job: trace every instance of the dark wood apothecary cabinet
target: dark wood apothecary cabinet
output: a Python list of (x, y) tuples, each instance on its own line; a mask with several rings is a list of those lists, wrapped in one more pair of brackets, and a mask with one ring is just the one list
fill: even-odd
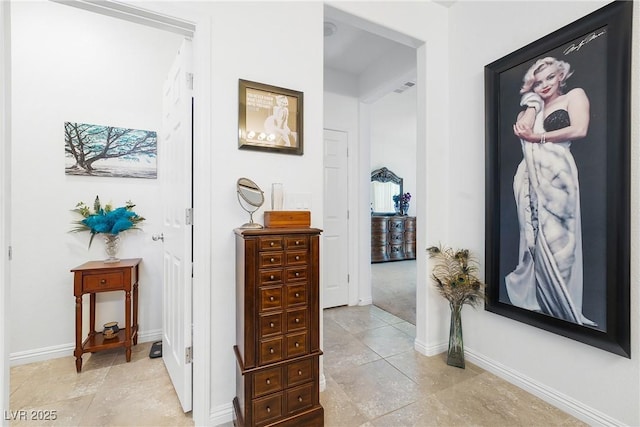
[(234, 423), (239, 426), (322, 426), (324, 422), (324, 411), (319, 401), (319, 356), (321, 355), (319, 333), (319, 238), (321, 230), (312, 228), (266, 228), (262, 229), (236, 229), (236, 345), (234, 349), (237, 360), (236, 393), (234, 400)]

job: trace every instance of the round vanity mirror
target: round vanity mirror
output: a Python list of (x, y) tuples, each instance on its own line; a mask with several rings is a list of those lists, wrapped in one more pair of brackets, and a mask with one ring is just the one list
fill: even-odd
[(259, 209), (264, 202), (264, 194), (260, 187), (251, 180), (246, 178), (239, 178), (237, 182), (237, 193), (239, 202), (242, 208), (250, 214), (250, 221), (242, 225), (240, 228), (247, 229), (256, 229), (263, 228), (262, 225), (258, 224), (253, 221), (253, 213)]

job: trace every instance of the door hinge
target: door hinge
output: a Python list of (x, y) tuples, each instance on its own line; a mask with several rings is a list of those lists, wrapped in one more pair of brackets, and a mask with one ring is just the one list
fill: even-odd
[(193, 90), (194, 81), (194, 77), (193, 73), (186, 73), (186, 79), (187, 85), (190, 90)]
[(350, 212), (351, 211), (347, 210), (347, 214), (346, 217), (347, 215), (347, 220), (351, 219), (350, 218)]
[(193, 208), (189, 208), (185, 209), (185, 224), (188, 225), (193, 225)]
[(185, 348), (185, 364), (189, 364), (192, 363), (193, 359), (193, 355), (192, 346), (190, 346)]
[(347, 274), (347, 283), (350, 283), (350, 274)]
[(8, 256), (8, 260), (11, 261), (12, 259), (12, 246), (8, 246), (8, 250), (7, 254)]

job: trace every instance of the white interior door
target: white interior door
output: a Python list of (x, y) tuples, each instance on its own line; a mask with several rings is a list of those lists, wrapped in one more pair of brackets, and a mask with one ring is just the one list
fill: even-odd
[(348, 304), (348, 181), (347, 151), (348, 136), (346, 132), (324, 130), (324, 212), (323, 229), (323, 309)]
[(160, 175), (163, 198), (163, 359), (185, 413), (192, 409), (192, 365), (191, 361), (192, 345), (192, 231), (191, 218), (192, 196), (192, 97), (193, 82), (191, 41), (185, 39), (170, 70), (163, 88), (163, 125), (159, 151)]

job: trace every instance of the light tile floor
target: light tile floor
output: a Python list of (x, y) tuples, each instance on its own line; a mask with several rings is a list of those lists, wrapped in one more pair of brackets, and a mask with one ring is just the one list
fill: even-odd
[[(415, 326), (372, 305), (361, 307), (341, 307), (324, 310), (324, 370), (327, 387), (321, 394), (321, 402), (325, 409), (325, 426), (330, 427), (467, 426), (584, 426), (581, 422), (530, 394), (467, 362), (466, 370), (447, 366), (443, 355), (426, 357), (413, 350)], [(11, 368), (11, 410), (56, 410), (57, 420), (48, 422), (21, 420), (11, 422), (12, 426), (56, 425), (61, 426), (193, 426), (192, 416), (183, 414), (162, 360), (148, 358), (151, 343), (142, 343), (134, 347), (131, 363), (126, 363), (121, 349), (85, 355), (82, 374), (76, 375), (73, 357), (60, 358)]]

